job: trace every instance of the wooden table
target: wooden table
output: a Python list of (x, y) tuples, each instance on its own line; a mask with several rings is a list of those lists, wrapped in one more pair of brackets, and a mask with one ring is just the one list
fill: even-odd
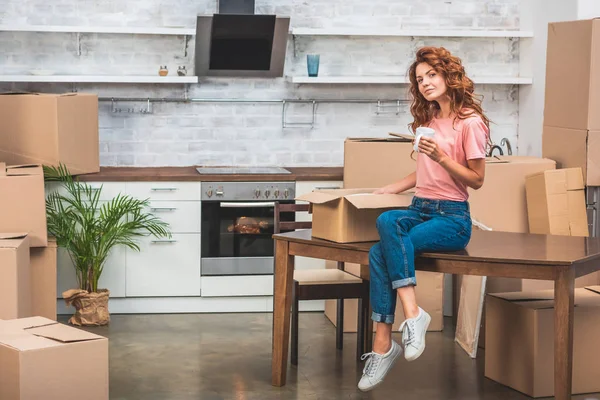
[[(600, 270), (600, 238), (541, 235), (475, 230), (467, 248), (461, 252), (441, 253), (422, 253), (416, 260), (416, 270), (455, 274), (548, 280), (555, 281), (555, 335), (554, 339), (555, 387), (555, 399), (560, 400), (571, 398), (572, 378), (574, 287), (574, 279)], [(272, 370), (272, 385), (285, 386), (289, 343), (291, 296), (295, 255), (361, 264), (361, 277), (368, 279), (368, 254), (373, 242), (343, 244), (312, 238), (310, 230), (273, 235), (276, 242), (274, 295)]]

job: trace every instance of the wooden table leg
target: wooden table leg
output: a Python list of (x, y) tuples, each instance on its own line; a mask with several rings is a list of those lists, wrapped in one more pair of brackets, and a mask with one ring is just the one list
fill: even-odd
[(290, 325), (290, 311), (292, 299), (292, 289), (294, 265), (294, 257), (289, 255), (289, 242), (282, 240), (276, 240), (275, 264), (274, 279), (273, 314), (272, 351), (272, 386), (284, 386), (286, 383), (286, 377), (289, 345)]
[[(370, 296), (366, 296), (364, 301), (362, 303), (364, 318), (364, 352), (367, 353), (372, 351), (373, 335), (373, 321), (371, 317), (372, 311), (370, 301)], [(361, 279), (369, 279), (369, 275), (368, 273), (369, 269), (368, 265), (361, 265)], [(365, 275), (362, 271), (366, 271)]]
[(566, 400), (571, 398), (572, 386), (573, 334), (574, 308), (574, 271), (571, 269), (565, 269), (558, 272), (557, 278), (555, 282), (555, 312), (554, 323), (555, 327), (554, 346), (554, 378), (555, 400)]

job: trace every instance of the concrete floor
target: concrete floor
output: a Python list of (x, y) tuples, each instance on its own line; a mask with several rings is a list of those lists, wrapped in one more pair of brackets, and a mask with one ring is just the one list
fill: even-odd
[[(298, 367), (289, 367), (287, 385), (282, 388), (271, 387), (271, 314), (188, 314), (166, 315), (113, 315), (110, 326), (86, 329), (110, 338), (110, 400), (117, 400), (306, 400), (356, 400), (360, 399), (445, 400), (522, 400), (530, 398), (485, 378), (483, 372), (484, 351), (480, 352), (476, 360), (471, 359), (453, 342), (453, 331), (450, 326), (442, 333), (428, 333), (427, 338), (427, 349), (418, 361), (408, 363), (401, 358), (380, 388), (368, 393), (361, 393), (356, 386), (364, 365), (355, 361), (355, 334), (345, 334), (343, 352), (336, 351), (334, 326), (320, 313), (302, 313), (300, 317), (300, 354)], [(583, 395), (573, 399), (600, 399), (600, 395)]]

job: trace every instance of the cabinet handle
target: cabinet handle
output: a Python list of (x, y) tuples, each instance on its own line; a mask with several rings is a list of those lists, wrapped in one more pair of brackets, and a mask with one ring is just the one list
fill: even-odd
[(149, 210), (154, 211), (172, 211), (177, 210), (177, 208), (163, 207), (153, 207)]
[(175, 243), (178, 241), (176, 240), (152, 240), (151, 243), (154, 244), (166, 244)]
[(178, 189), (176, 188), (151, 188), (151, 191), (175, 191)]
[(340, 189), (340, 187), (338, 186), (328, 186), (330, 187), (324, 186), (326, 187), (315, 187), (316, 190), (323, 190), (336, 189)]

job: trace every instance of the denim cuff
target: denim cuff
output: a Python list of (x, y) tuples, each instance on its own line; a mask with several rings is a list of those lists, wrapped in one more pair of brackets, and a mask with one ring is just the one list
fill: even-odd
[(392, 282), (392, 289), (396, 289), (408, 286), (416, 286), (416, 277), (412, 277), (410, 278), (409, 278), (398, 280)]
[(371, 318), (374, 322), (390, 324), (393, 324), (395, 316), (393, 315), (384, 315), (373, 312)]

